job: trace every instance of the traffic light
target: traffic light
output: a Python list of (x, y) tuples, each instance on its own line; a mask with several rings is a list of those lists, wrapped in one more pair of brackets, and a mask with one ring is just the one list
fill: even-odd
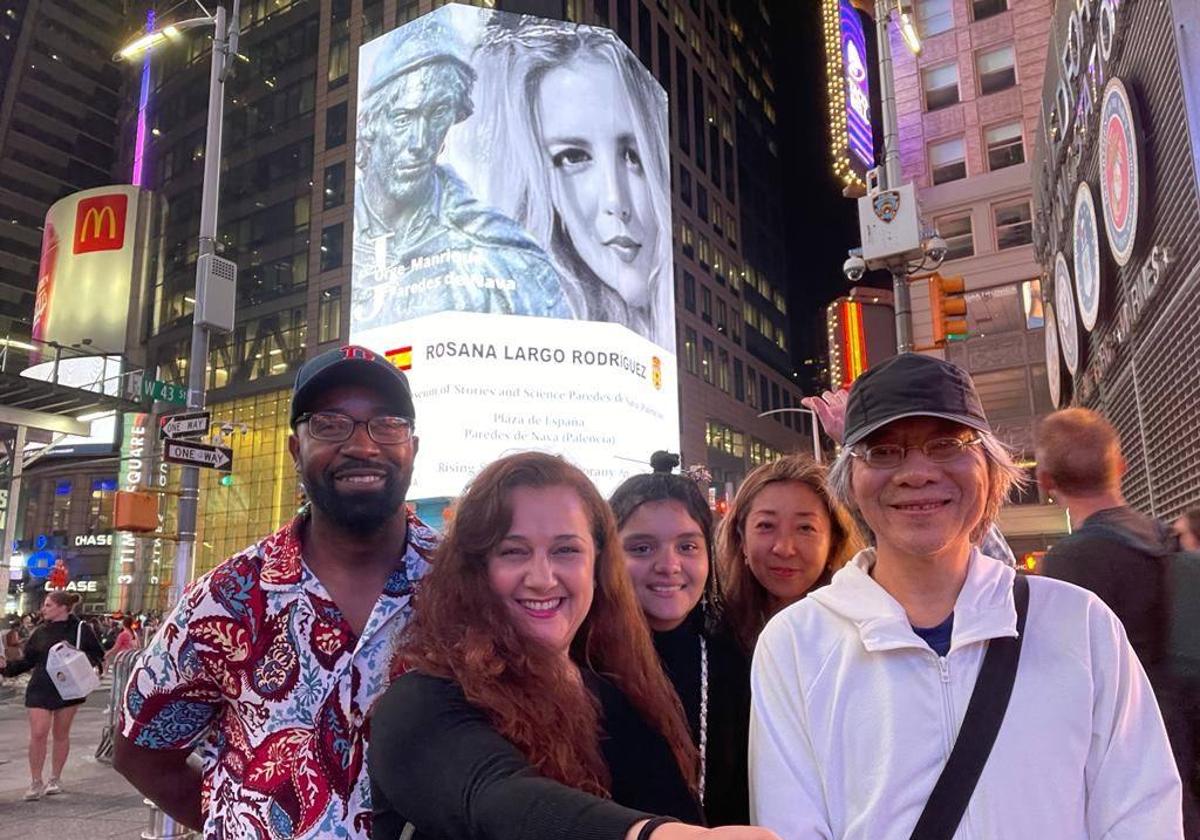
[(232, 475), (227, 473), (221, 476), (219, 480), (220, 486), (225, 487), (230, 487), (234, 485), (234, 479)]
[(154, 532), (158, 527), (158, 499), (154, 493), (148, 492), (118, 490), (115, 495), (114, 510), (114, 529), (118, 531), (141, 532)]
[(947, 342), (965, 340), (968, 334), (967, 307), (965, 296), (965, 280), (961, 277), (944, 277), (935, 273), (929, 280), (929, 290), (933, 330), (933, 344), (938, 347), (944, 347)]

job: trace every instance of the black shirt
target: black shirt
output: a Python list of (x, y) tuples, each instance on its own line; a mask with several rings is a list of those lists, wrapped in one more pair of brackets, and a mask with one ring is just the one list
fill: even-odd
[(46, 664), (49, 651), (56, 644), (63, 641), (75, 646), (78, 636), (80, 647), (94, 667), (100, 668), (104, 660), (104, 651), (91, 627), (85, 623), (77, 634), (82, 621), (73, 614), (63, 621), (45, 621), (35, 629), (24, 645), (22, 659), (9, 661), (3, 671), (5, 677), (14, 677), (29, 671), (33, 671), (26, 690), (25, 707), (53, 710), (83, 703), (86, 698), (63, 700), (46, 670)]
[(699, 641), (702, 632), (706, 640), (708, 663), (708, 710), (704, 810), (708, 826), (749, 825), (747, 753), (750, 706), (750, 661), (729, 631), (723, 628), (715, 632), (705, 629), (705, 615), (698, 606), (680, 626), (670, 631), (653, 633), (654, 643), (664, 668), (681, 699), (695, 743), (699, 747), (701, 723), (701, 653)]
[(545, 840), (568, 837), (577, 840), (622, 840), (634, 823), (653, 815), (669, 815), (694, 824), (702, 822), (699, 808), (688, 789), (666, 740), (649, 726), (619, 689), (599, 676), (584, 671), (585, 683), (601, 705), (603, 735), (600, 744), (612, 777), (612, 802), (587, 794), (538, 775), (521, 752), (495, 730), (484, 713), (467, 701), (457, 683), (413, 672), (400, 677), (380, 700), (373, 715), (368, 758), (374, 815), (373, 840), (396, 840), (408, 821), (416, 827), (419, 840)]

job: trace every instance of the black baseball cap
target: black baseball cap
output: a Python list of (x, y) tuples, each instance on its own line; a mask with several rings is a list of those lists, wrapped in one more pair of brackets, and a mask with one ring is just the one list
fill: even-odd
[(294, 427), (299, 417), (306, 412), (316, 396), (332, 387), (349, 384), (365, 386), (384, 396), (396, 415), (415, 420), (415, 413), (410, 386), (404, 373), (380, 354), (357, 345), (349, 345), (322, 353), (308, 361), (298, 371), (293, 391), (289, 423)]
[(956, 365), (936, 358), (915, 353), (903, 353), (870, 368), (853, 383), (848, 400), (845, 421), (844, 446), (853, 446), (884, 426), (898, 419), (921, 416), (941, 418), (962, 424), (981, 432), (992, 433), (972, 380), (968, 373)]

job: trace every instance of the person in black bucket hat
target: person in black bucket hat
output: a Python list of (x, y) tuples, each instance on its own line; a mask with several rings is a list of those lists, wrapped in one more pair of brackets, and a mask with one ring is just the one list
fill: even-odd
[[(826, 585), (776, 615), (759, 636), (752, 669), (752, 708), (749, 753), (752, 820), (787, 837), (834, 837), (851, 840), (886, 837), (944, 840), (967, 834), (997, 840), (1043, 837), (1183, 837), (1180, 783), (1152, 689), (1118, 619), (1095, 595), (1060, 581), (1024, 576), (977, 546), (1021, 472), (993, 433), (969, 374), (936, 358), (904, 353), (865, 372), (854, 384), (846, 403), (845, 445), (830, 471), (832, 493), (875, 538)], [(1034, 791), (1027, 784), (1031, 770), (1038, 777)]]
[[(414, 584), (427, 573), (438, 538), (404, 505), (418, 445), (414, 432), (415, 410), (407, 378), (381, 355), (363, 347), (347, 346), (318, 355), (300, 368), (293, 391), (288, 448), (310, 503), (289, 523), (195, 581), (133, 667), (115, 745), (113, 766), (164, 812), (207, 837), (224, 836), (229, 825), (264, 826), (296, 840), (338, 837), (369, 840), (372, 809), (366, 760), (369, 744), (368, 714), (388, 685), (396, 641), (412, 616)], [(250, 785), (246, 765), (269, 762), (281, 768), (268, 790)], [(188, 764), (192, 748), (203, 741), (212, 753), (202, 772)], [(298, 768), (323, 767), (318, 780)], [(222, 793), (203, 803), (203, 787)], [(239, 731), (243, 740), (233, 744), (223, 734)]]

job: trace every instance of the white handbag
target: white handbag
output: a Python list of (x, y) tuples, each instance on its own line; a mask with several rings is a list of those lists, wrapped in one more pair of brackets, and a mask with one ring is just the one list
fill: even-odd
[(80, 649), (83, 624), (81, 620), (77, 626), (76, 644), (73, 648), (67, 640), (56, 643), (47, 654), (46, 670), (63, 700), (72, 700), (85, 698), (100, 685), (100, 677), (85, 653)]

